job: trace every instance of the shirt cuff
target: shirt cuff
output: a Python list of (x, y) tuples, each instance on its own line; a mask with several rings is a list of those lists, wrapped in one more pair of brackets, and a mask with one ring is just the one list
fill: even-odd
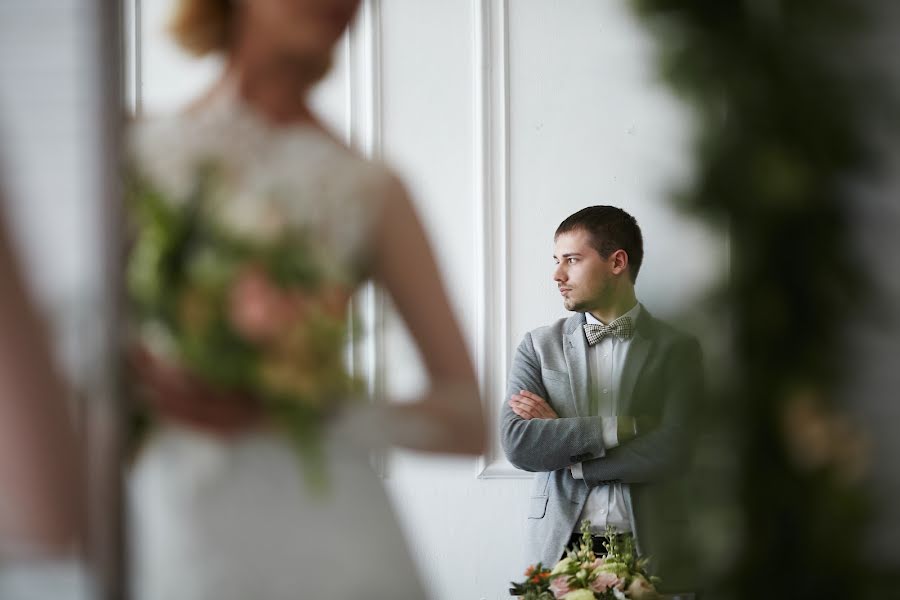
[(602, 439), (605, 449), (616, 448), (619, 444), (618, 435), (618, 417), (602, 417)]
[(583, 471), (583, 466), (581, 462), (580, 462), (571, 466), (570, 468), (573, 478), (584, 480)]

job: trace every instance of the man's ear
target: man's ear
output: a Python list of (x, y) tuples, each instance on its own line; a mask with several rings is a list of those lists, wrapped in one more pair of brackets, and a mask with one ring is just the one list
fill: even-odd
[(628, 267), (629, 261), (628, 256), (626, 251), (622, 249), (619, 249), (611, 254), (612, 264), (612, 272), (617, 275), (623, 273)]

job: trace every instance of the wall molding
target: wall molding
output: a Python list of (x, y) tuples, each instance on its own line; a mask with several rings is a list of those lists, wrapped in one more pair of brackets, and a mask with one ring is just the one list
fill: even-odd
[[(510, 218), (509, 103), (508, 0), (473, 0), (473, 110), (475, 129), (473, 154), (474, 158), (474, 186), (476, 230), (482, 259), (478, 264), (476, 287), (476, 333), (475, 356), (485, 411), (490, 427), (496, 431), (502, 401), (506, 392), (506, 376), (509, 363), (509, 222)], [(492, 442), (485, 453), (477, 460), (477, 477), (484, 479), (530, 477), (507, 462), (496, 442)]]
[(347, 126), (345, 134), (349, 144), (371, 159), (380, 160), (383, 153), (382, 69), (381, 18), (381, 0), (367, 0), (359, 7), (359, 13), (347, 32), (346, 39), (347, 61)]
[(143, 0), (126, 0), (123, 6), (124, 15), (123, 34), (123, 43), (125, 50), (125, 72), (123, 93), (127, 107), (135, 118), (140, 118), (143, 113), (143, 100), (142, 96), (143, 78)]
[[(347, 143), (372, 160), (381, 160), (383, 155), (382, 67), (383, 63), (381, 38), (382, 26), (381, 0), (367, 0), (359, 7), (359, 14), (346, 33), (346, 113), (345, 138)], [(355, 297), (352, 313), (361, 315), (362, 344), (353, 342), (350, 359), (352, 372), (367, 381), (367, 399), (373, 403), (383, 403), (386, 397), (385, 365), (384, 361), (386, 302), (383, 290), (372, 282), (367, 282)], [(388, 476), (388, 455), (384, 450), (372, 453), (373, 466), (381, 478)], [(352, 328), (357, 324), (351, 321)]]

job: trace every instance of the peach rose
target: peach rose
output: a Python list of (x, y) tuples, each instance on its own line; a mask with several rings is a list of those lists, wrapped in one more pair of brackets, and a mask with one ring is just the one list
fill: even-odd
[(628, 597), (634, 600), (657, 600), (659, 595), (654, 587), (644, 578), (638, 575), (627, 588)]

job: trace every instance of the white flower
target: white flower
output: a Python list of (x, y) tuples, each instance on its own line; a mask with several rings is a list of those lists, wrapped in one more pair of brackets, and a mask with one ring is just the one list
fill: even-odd
[(571, 560), (567, 557), (558, 562), (551, 572), (551, 575), (556, 575), (567, 572), (571, 564)]

